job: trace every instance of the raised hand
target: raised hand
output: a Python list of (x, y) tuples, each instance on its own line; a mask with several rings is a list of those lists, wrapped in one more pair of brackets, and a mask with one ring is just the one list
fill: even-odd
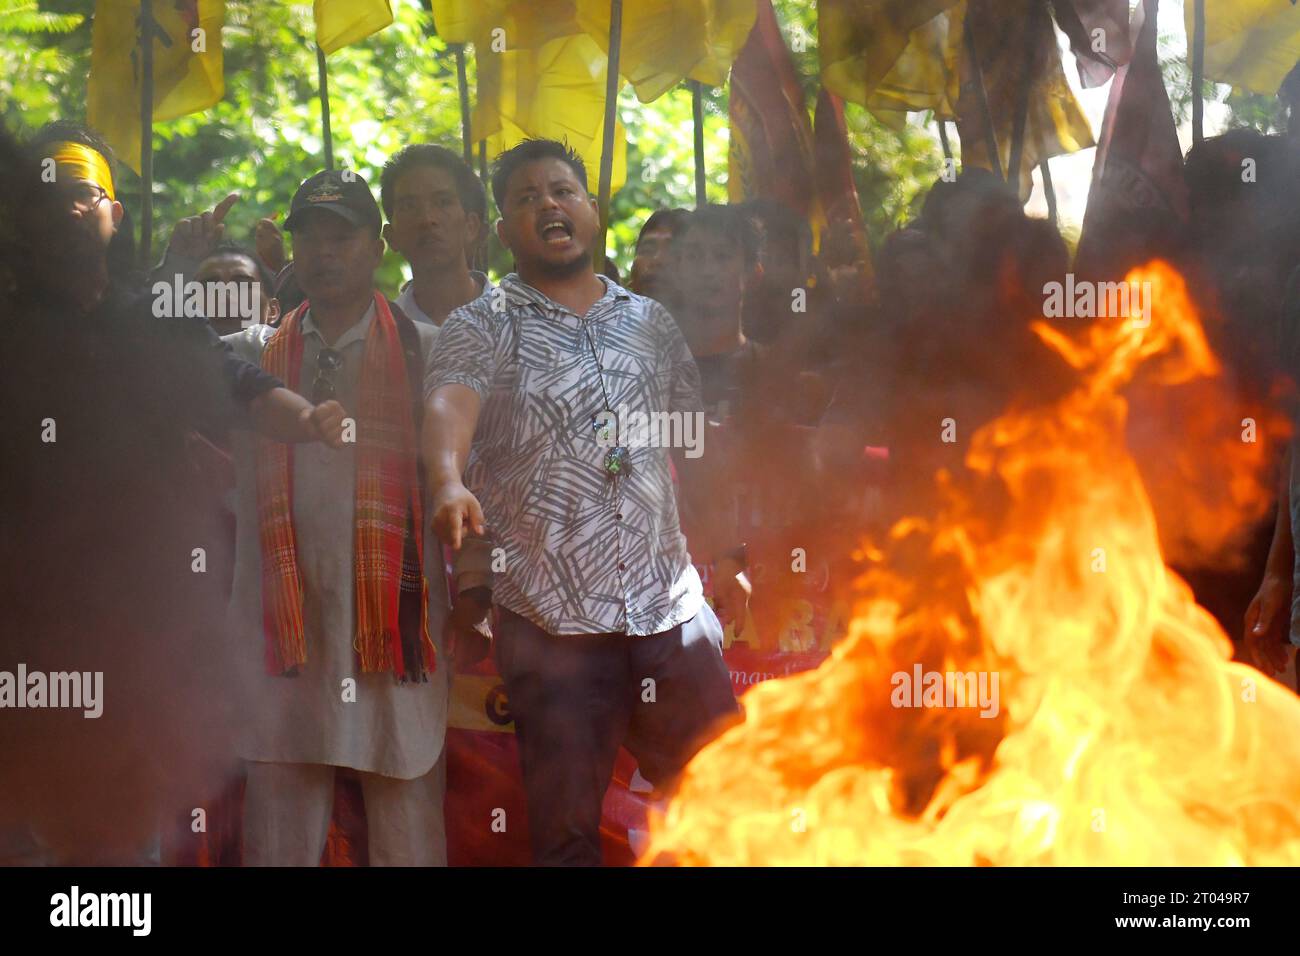
[(197, 261), (207, 256), (221, 240), (224, 234), (224, 218), (240, 197), (235, 193), (231, 193), (211, 210), (196, 216), (186, 218), (177, 223), (173, 230), (168, 250), (178, 256)]

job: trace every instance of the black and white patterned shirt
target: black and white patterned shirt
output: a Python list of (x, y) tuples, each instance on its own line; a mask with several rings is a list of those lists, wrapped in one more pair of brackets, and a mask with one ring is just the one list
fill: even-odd
[(609, 447), (600, 440), (593, 422), (604, 410), (696, 414), (702, 409), (697, 368), (675, 321), (658, 302), (633, 294), (605, 278), (606, 291), (583, 319), (511, 274), (497, 288), (451, 313), (443, 326), (426, 381), (426, 394), (453, 382), (473, 389), (483, 402), (464, 481), (482, 504), (492, 543), (505, 551), (497, 567), (494, 601), (554, 634), (657, 634), (693, 618), (703, 604), (702, 589), (680, 528), (667, 447), (631, 447), (631, 473), (617, 479), (608, 478), (602, 466)]

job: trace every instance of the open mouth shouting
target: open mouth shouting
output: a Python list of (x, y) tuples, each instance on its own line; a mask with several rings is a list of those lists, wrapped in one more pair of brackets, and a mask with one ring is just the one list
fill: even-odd
[(558, 247), (573, 243), (573, 226), (566, 216), (551, 215), (544, 218), (539, 224), (538, 233), (541, 238), (548, 246)]

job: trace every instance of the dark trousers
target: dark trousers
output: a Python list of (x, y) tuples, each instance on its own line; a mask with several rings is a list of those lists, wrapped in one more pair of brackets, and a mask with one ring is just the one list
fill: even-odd
[(625, 744), (638, 761), (641, 772), (657, 789), (666, 788), (709, 736), (740, 716), (722, 653), (722, 627), (707, 604), (691, 621), (650, 637), (618, 634), (556, 636), (523, 617), (502, 608), (494, 641), (498, 669), (505, 685), (515, 725), (527, 800), (533, 857), (538, 865), (599, 865), (602, 860), (599, 832), (603, 797), (610, 781), (619, 746)]

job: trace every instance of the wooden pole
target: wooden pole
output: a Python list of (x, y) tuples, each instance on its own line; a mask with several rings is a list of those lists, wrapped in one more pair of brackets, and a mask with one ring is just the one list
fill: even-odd
[(1192, 63), (1192, 85), (1193, 89), (1192, 110), (1192, 124), (1193, 146), (1200, 145), (1203, 140), (1203, 98), (1205, 27), (1205, 7), (1204, 0), (1195, 0), (1194, 11)]
[(1037, 47), (1039, 36), (1039, 17), (1042, 12), (1045, 0), (1028, 0), (1026, 38), (1023, 62), (1024, 73), (1018, 91), (1007, 174), (1007, 181), (1018, 189), (1030, 98), (1034, 76)]
[(618, 73), (620, 52), (623, 0), (611, 0), (611, 10), (607, 73), (605, 113), (599, 178), (598, 199), (600, 222), (599, 242), (593, 252), (594, 269), (599, 273), (604, 271), (606, 240), (609, 223), (609, 210), (611, 187), (613, 151), (619, 81)]
[(326, 169), (334, 169), (334, 161), (330, 115), (327, 70), (325, 53), (317, 43), (316, 51), (318, 67), (319, 89), (322, 117), (322, 126)]
[(704, 151), (704, 130), (702, 96), (702, 85), (699, 81), (690, 80), (692, 96), (694, 131), (694, 152), (696, 208), (703, 208), (707, 203)]
[(1057, 200), (1048, 160), (1044, 159), (1040, 164), (1044, 190), (1050, 220), (1054, 226), (1058, 224), (1058, 213)]
[(1003, 179), (997, 140), (974, 38), (969, 18), (963, 25), (964, 41), (967, 54), (971, 62), (974, 88), (984, 127), (986, 147), (990, 155), (990, 167), (999, 179)]
[(141, 267), (147, 271), (151, 266), (151, 250), (153, 210), (152, 192), (153, 180), (152, 134), (153, 116), (153, 51), (154, 21), (152, 15), (152, 0), (141, 0), (140, 7), (141, 67), (141, 92), (140, 109), (141, 131), (141, 172), (142, 186), (140, 260)]
[(946, 126), (946, 121), (938, 118), (937, 122), (938, 134), (943, 153), (946, 160), (953, 160), (953, 155), (951, 145), (948, 136)]
[[(488, 262), (488, 245), (491, 233), (490, 216), (490, 206), (489, 209), (489, 216), (484, 223), (485, 237), (479, 244), (477, 251), (475, 268), (486, 273)], [(479, 176), (490, 198), (490, 189), (488, 181), (487, 148), (486, 139), (478, 141)]]
[(464, 44), (458, 43), (453, 45), (456, 59), (459, 95), (462, 125), (463, 158), (467, 165), (473, 165), (469, 91), (467, 84), (467, 76)]

